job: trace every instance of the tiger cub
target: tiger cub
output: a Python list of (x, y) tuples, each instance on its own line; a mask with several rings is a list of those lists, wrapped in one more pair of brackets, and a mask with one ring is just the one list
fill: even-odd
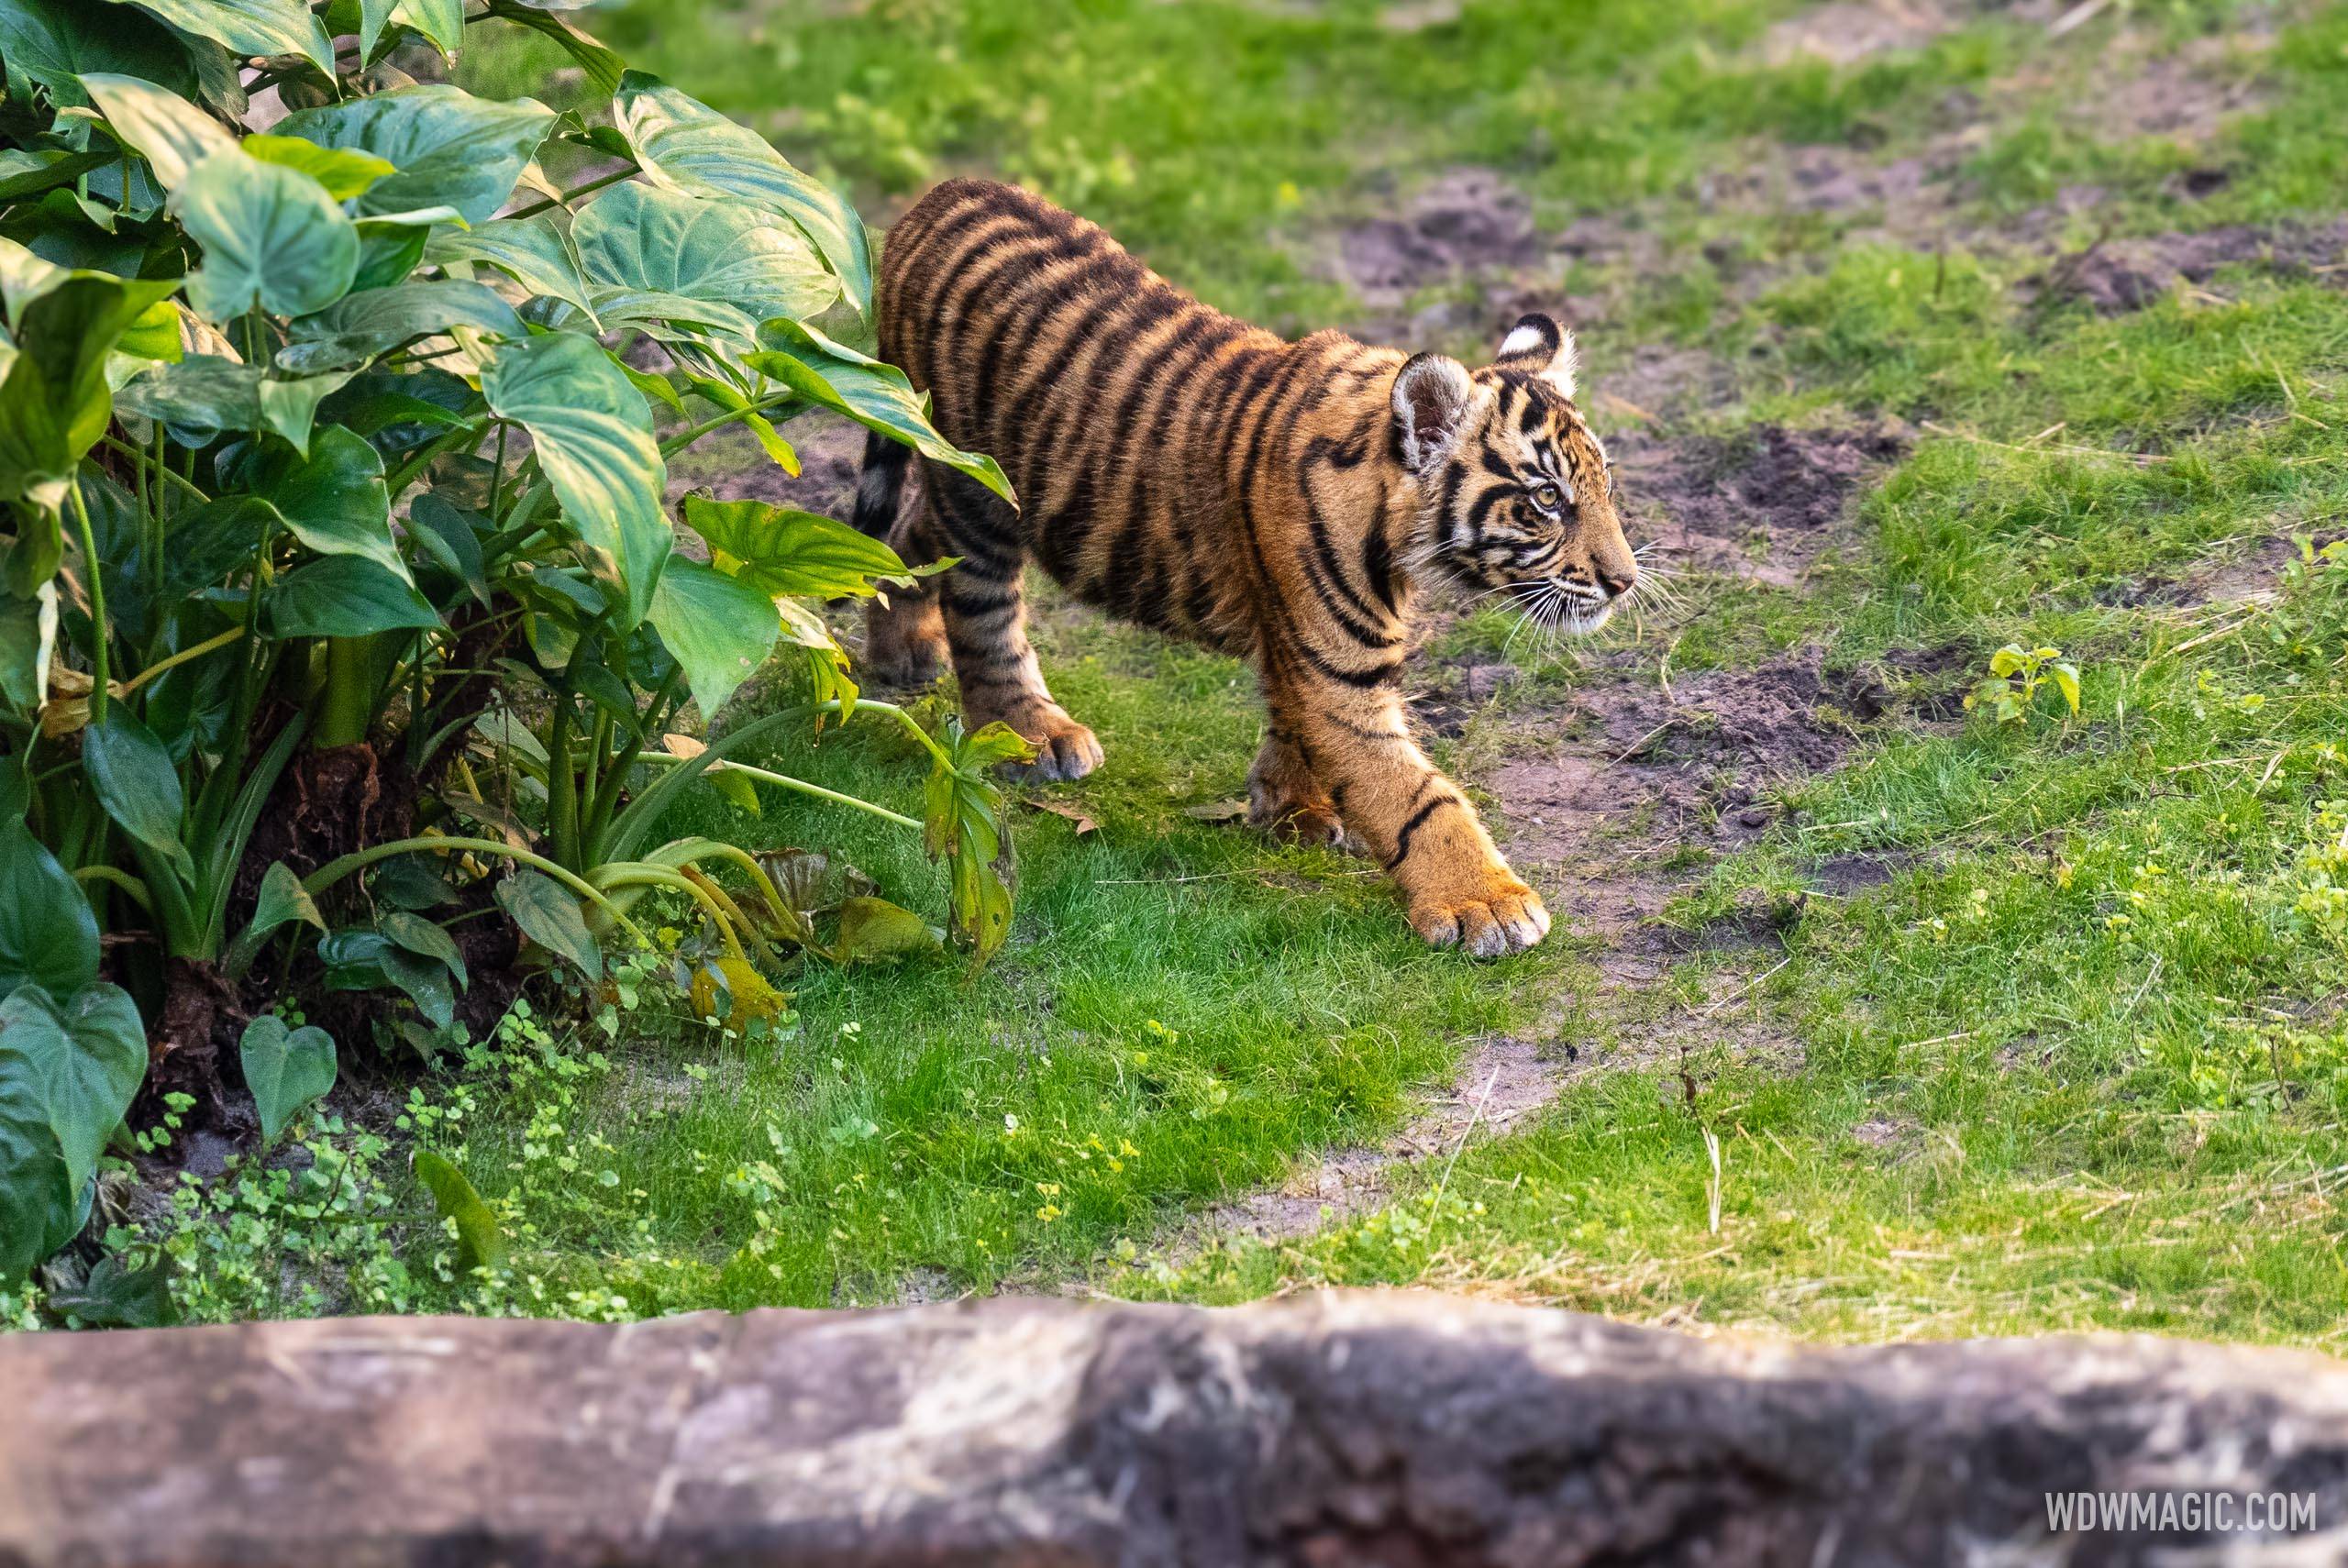
[(959, 564), (870, 613), (867, 661), (881, 679), (919, 685), (949, 656), (970, 723), (1001, 720), (1038, 746), (1034, 777), (1079, 779), (1103, 760), (1096, 736), (1052, 700), (1024, 631), (1023, 571), (1031, 556), (1078, 597), (1132, 621), (1251, 660), (1268, 719), (1249, 778), (1250, 821), (1317, 841), (1357, 840), (1379, 858), (1406, 898), (1410, 922), (1426, 941), (1489, 957), (1532, 946), (1551, 926), (1544, 902), (1508, 867), (1470, 804), (1412, 743), (1399, 691), (1415, 582), (1432, 577), (1521, 597), (1573, 632), (1596, 630), (1639, 576), (1615, 508), (1607, 456), (1574, 406), (1574, 344), (1549, 316), (1527, 315), (1508, 334), (1489, 368), (1362, 345), (1332, 329), (1291, 342), (1211, 310), (1151, 272), (1099, 228), (1017, 187), (961, 178), (930, 191), (887, 235), (878, 293), (880, 351), (932, 398), (935, 425), (956, 445), (996, 457), (1022, 501), (1016, 510), (958, 472), (925, 460), (921, 505), (897, 521), (907, 449), (876, 436), (868, 445), (854, 520), (915, 564), (952, 555)]

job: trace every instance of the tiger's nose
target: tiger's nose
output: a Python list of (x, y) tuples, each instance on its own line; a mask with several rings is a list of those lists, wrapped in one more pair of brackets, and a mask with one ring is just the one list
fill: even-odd
[(1618, 598), (1627, 592), (1637, 581), (1637, 571), (1634, 565), (1619, 569), (1599, 567), (1596, 575), (1610, 599)]

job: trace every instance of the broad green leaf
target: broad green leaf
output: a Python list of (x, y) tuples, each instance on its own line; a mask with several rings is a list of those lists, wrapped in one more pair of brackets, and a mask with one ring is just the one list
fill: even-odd
[(723, 380), (687, 372), (686, 384), (696, 394), (737, 415), (744, 427), (751, 433), (768, 457), (794, 478), (801, 474), (801, 465), (793, 447), (780, 436), (772, 421), (751, 406), (751, 400)]
[(117, 412), (162, 423), (185, 438), (184, 445), (206, 446), (223, 431), (249, 431), (260, 427), (259, 385), (264, 373), (258, 368), (215, 355), (190, 355), (179, 361), (151, 370), (125, 384), (114, 394)]
[(590, 282), (720, 304), (747, 315), (752, 326), (777, 315), (797, 317), (818, 314), (839, 299), (839, 286), (798, 228), (743, 202), (704, 200), (658, 187), (630, 182), (610, 190), (578, 215), (571, 233)]
[[(105, 371), (109, 350), (148, 308), (172, 290), (171, 282), (129, 282), (112, 276), (54, 268), (10, 241), (0, 240), (0, 290), (16, 350), (0, 371), (0, 500), (30, 499), (52, 514), (62, 502), (81, 459), (104, 432), (113, 411)], [(52, 559), (28, 582), (16, 571), (19, 591), (28, 591), (55, 569)]]
[(83, 1226), (81, 1196), (89, 1189), (71, 1183), (64, 1155), (50, 1125), (40, 1091), (28, 1066), (0, 1053), (0, 1283), (17, 1280), (71, 1241)]
[(62, 1156), (69, 1186), (76, 1190), (94, 1173), (98, 1157), (142, 1082), (149, 1058), (145, 1032), (136, 1006), (127, 994), (111, 984), (92, 984), (60, 1001), (38, 984), (22, 987), (0, 1002), (0, 1077), (28, 1074), (37, 1100)]
[(466, 262), (486, 265), (505, 272), (531, 294), (569, 304), (587, 316), (589, 327), (600, 330), (581, 272), (581, 260), (570, 238), (545, 215), (521, 219), (500, 219), (474, 226), (470, 231), (435, 231), (426, 245), (423, 259), (443, 268)]
[(240, 1060), (245, 1078), (255, 1100), (265, 1143), (274, 1143), (297, 1114), (332, 1090), (338, 1077), (337, 1050), (332, 1037), (316, 1025), (291, 1030), (276, 1014), (265, 1013), (251, 1020), (240, 1041)]
[(73, 153), (56, 149), (31, 151), (11, 149), (0, 149), (0, 202), (16, 202), (74, 183), (80, 177), (111, 161), (116, 154), (102, 147), (88, 152)]
[(681, 666), (704, 723), (710, 723), (730, 695), (764, 660), (779, 637), (779, 624), (771, 601), (756, 588), (681, 555), (670, 560), (655, 591), (648, 617), (671, 656)]
[(902, 956), (913, 953), (935, 950), (940, 944), (941, 934), (916, 913), (887, 900), (872, 897), (854, 897), (841, 905), (838, 928), (833, 945), (833, 956), (842, 964)]
[(119, 389), (115, 398), (117, 412), (162, 422), (188, 445), (205, 446), (224, 431), (266, 430), (280, 436), (305, 455), (317, 404), (349, 380), (348, 373), (287, 378), (269, 378), (261, 370), (216, 356), (195, 355), (146, 372)]
[(467, 1178), (446, 1158), (429, 1150), (417, 1150), (412, 1157), (412, 1169), (431, 1195), (441, 1216), (454, 1224), (458, 1246), (457, 1263), (460, 1270), (503, 1266), (507, 1257), (507, 1244), (494, 1216)]
[(411, 28), (433, 43), (445, 58), (453, 58), (462, 46), (465, 21), (462, 0), (393, 0), (392, 20)]
[(443, 963), (413, 953), (379, 930), (347, 930), (332, 933), (318, 944), (317, 955), (327, 967), (326, 982), (332, 988), (367, 990), (392, 984), (406, 994), (426, 1019), (438, 1027), (448, 1027), (454, 1018), (454, 992), (449, 969)]
[(193, 97), (199, 87), (198, 51), (218, 56), (217, 45), (194, 45), (147, 16), (83, 0), (8, 0), (0, 6), (0, 55), (11, 77), (39, 83), (60, 105), (83, 105), (91, 102), (80, 82), (88, 73), (119, 74), (154, 83), (171, 91)]
[(47, 701), (49, 674), (53, 656), (58, 620), (57, 596), (54, 582), (42, 583), (32, 597), (0, 596), (0, 695), (17, 713), (28, 718)]
[(460, 988), (470, 985), (467, 966), (459, 949), (440, 926), (410, 911), (390, 911), (379, 916), (376, 928), (407, 952), (440, 964), (453, 975)]
[(2056, 686), (2075, 718), (2079, 714), (2081, 706), (2081, 692), (2079, 673), (2076, 666), (2068, 662), (2057, 662), (2048, 667), (2048, 677)]
[(168, 751), (123, 702), (110, 701), (102, 719), (94, 718), (83, 734), (83, 765), (98, 801), (110, 818), (135, 840), (172, 861), (183, 876), (193, 876), (193, 861), (181, 838), (185, 803), (180, 779)]
[(127, 1268), (120, 1258), (110, 1253), (94, 1263), (80, 1287), (50, 1292), (48, 1306), (69, 1315), (85, 1328), (151, 1328), (174, 1326), (181, 1318), (169, 1286), (174, 1264), (166, 1253), (138, 1268)]
[(607, 98), (615, 92), (626, 72), (624, 62), (617, 54), (564, 18), (520, 0), (488, 0), (487, 15), (515, 23), (549, 38), (569, 54), (601, 96)]
[(58, 996), (75, 996), (95, 980), (100, 951), (95, 918), (79, 886), (19, 819), (0, 826), (0, 996), (31, 984)]
[(555, 113), (532, 98), (492, 102), (446, 84), (424, 84), (294, 113), (272, 127), (275, 135), (305, 138), (321, 146), (362, 151), (385, 160), (398, 171), (371, 186), (356, 202), (360, 215), (389, 215), (447, 205), (471, 225), (488, 221), (504, 202), (555, 123)]
[(185, 95), (150, 82), (125, 75), (93, 72), (80, 78), (84, 90), (119, 140), (145, 159), (166, 191), (178, 188), (194, 165), (209, 156), (235, 149), (238, 141), (226, 128), (190, 102)]
[(472, 521), (479, 515), (459, 509), (436, 491), (426, 491), (415, 497), (409, 506), (409, 537), (466, 586), (482, 606), (490, 606), (494, 592), (486, 577), (486, 561), (481, 536)]
[(872, 595), (875, 579), (905, 579), (906, 568), (890, 546), (835, 519), (753, 500), (719, 501), (692, 494), (683, 502), (684, 522), (709, 545), (716, 569), (749, 583), (773, 598), (794, 596), (823, 598)]
[(239, 56), (302, 55), (330, 79), (334, 74), (334, 49), (321, 24), (301, 0), (130, 0), (135, 5), (185, 33), (216, 41)]
[(262, 427), (282, 437), (305, 458), (310, 457), (310, 438), (319, 403), (351, 380), (351, 371), (336, 371), (323, 374), (264, 379), (256, 387)]
[(404, 282), (389, 287), (351, 293), (324, 311), (292, 324), (293, 343), (278, 353), (277, 363), (285, 369), (306, 372), (355, 366), (415, 340), (466, 327), (516, 339), (526, 331), (511, 305), (486, 286), (468, 280)]
[(443, 624), (438, 614), (414, 587), (374, 561), (361, 556), (336, 554), (303, 565), (280, 580), (268, 595), (266, 605), (271, 627), (277, 636), (350, 637), (399, 629), (432, 630)]
[(521, 933), (541, 947), (577, 966), (590, 980), (601, 979), (604, 970), (600, 949), (588, 928), (576, 898), (551, 878), (537, 871), (525, 869), (497, 884), (495, 897)]
[(869, 239), (858, 215), (836, 192), (793, 167), (755, 133), (654, 78), (632, 72), (622, 79), (614, 105), (615, 118), (650, 180), (696, 196), (737, 196), (792, 220), (808, 235), (841, 282), (848, 304), (867, 317), (871, 312), (872, 263)]
[(322, 147), (302, 138), (257, 133), (246, 137), (241, 144), (246, 153), (259, 160), (295, 170), (315, 179), (337, 202), (347, 202), (358, 197), (384, 177), (396, 171), (392, 163), (371, 153), (346, 149)]
[(263, 876), (252, 919), (232, 945), (229, 961), (232, 971), (240, 971), (250, 964), (269, 938), (284, 926), (300, 921), (324, 932), (328, 929), (320, 910), (291, 867), (282, 862), (273, 862)]
[(321, 310), (347, 293), (356, 275), (360, 250), (357, 230), (341, 208), (315, 180), (288, 168), (260, 162), (238, 149), (209, 156), (193, 169), (173, 196), (173, 205), (189, 233), (204, 248), (204, 264), (185, 280), (189, 301), (199, 315), (215, 323), (228, 323), (257, 306), (273, 315), (298, 317)]
[(926, 457), (965, 473), (1015, 504), (1010, 485), (992, 458), (965, 452), (947, 442), (930, 424), (923, 402), (898, 368), (876, 361), (799, 323), (781, 318), (762, 325), (762, 335), (787, 344), (787, 351), (755, 352), (745, 357), (748, 365), (777, 379), (803, 396), (914, 447)]
[(700, 299), (664, 292), (592, 284), (589, 294), (595, 313), (607, 330), (631, 326), (643, 327), (664, 341), (701, 339), (714, 334), (741, 342), (755, 338), (758, 325), (748, 314), (721, 301)]
[(597, 575), (620, 592), (624, 630), (643, 619), (671, 548), (671, 533), (663, 511), (666, 470), (644, 397), (594, 340), (560, 333), (503, 345), (482, 375), (482, 386), (493, 413), (521, 425), (531, 435), (538, 461)]
[(279, 466), (260, 487), (300, 542), (322, 555), (365, 558), (412, 589), (414, 581), (391, 530), (388, 497), (381, 457), (365, 440), (341, 426), (329, 426), (320, 433), (306, 460)]

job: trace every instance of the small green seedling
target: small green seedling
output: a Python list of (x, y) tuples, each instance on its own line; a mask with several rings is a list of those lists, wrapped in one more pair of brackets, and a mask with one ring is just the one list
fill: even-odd
[(1965, 699), (1965, 709), (1987, 708), (1999, 724), (2017, 724), (2027, 722), (2042, 687), (2052, 684), (2061, 694), (2073, 718), (2080, 713), (2080, 677), (2077, 665), (2064, 658), (2060, 649), (2047, 645), (2027, 649), (2017, 644), (2008, 644), (1991, 656), (1988, 674)]

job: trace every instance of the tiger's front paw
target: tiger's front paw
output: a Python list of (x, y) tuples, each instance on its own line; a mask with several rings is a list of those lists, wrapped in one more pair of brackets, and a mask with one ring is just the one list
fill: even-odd
[(1418, 896), (1412, 900), (1409, 917), (1413, 929), (1433, 946), (1445, 947), (1457, 944), (1474, 958), (1492, 958), (1530, 948), (1541, 941), (1550, 930), (1551, 919), (1538, 895), (1504, 869), (1496, 869), (1482, 887), (1471, 892)]
[(1005, 763), (1004, 775), (1021, 782), (1062, 782), (1081, 779), (1104, 761), (1104, 752), (1093, 732), (1055, 707), (1047, 712), (1034, 711), (1005, 721), (1035, 747), (1037, 755), (1026, 763)]

